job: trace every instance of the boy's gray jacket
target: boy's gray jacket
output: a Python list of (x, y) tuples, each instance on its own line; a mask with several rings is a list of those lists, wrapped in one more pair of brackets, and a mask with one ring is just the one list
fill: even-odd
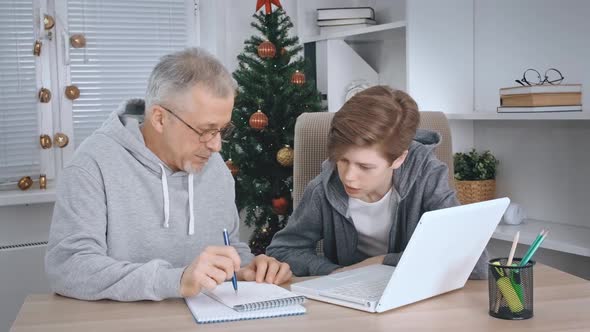
[(143, 100), (131, 100), (117, 112), (113, 112), (101, 128), (85, 140), (78, 148), (71, 162), (61, 171), (46, 257), (46, 270), (51, 287), (59, 294), (86, 300), (111, 299), (122, 301), (145, 300), (159, 300), (171, 297), (180, 297), (180, 282), (184, 269), (209, 245), (223, 246), (223, 228), (228, 230), (231, 242), (240, 255), (242, 266), (252, 259), (248, 246), (238, 240), (239, 218), (235, 207), (234, 180), (219, 153), (214, 153), (200, 172), (192, 175), (182, 171), (174, 172), (145, 145), (138, 121), (143, 120), (144, 104)]
[[(267, 254), (290, 264), (293, 273), (298, 276), (317, 275), (325, 275), (340, 267), (354, 264), (369, 258), (357, 249), (358, 234), (348, 213), (348, 197), (346, 193), (333, 163), (326, 161), (322, 166), (322, 172), (307, 185), (302, 200), (290, 218), (287, 226), (276, 234), (267, 250)], [(440, 134), (425, 130), (418, 130), (415, 138), (410, 147), (408, 155), (402, 166), (394, 171), (393, 183), (398, 195), (391, 195), (397, 202), (397, 207), (392, 216), (393, 222), (390, 232), (388, 253), (385, 257), (384, 264), (395, 266), (398, 262), (414, 231), (423, 212), (459, 205), (455, 192), (449, 185), (448, 167), (435, 157), (434, 150), (440, 141)], [(482, 279), (487, 278), (487, 255), (485, 250), (469, 278)], [(323, 257), (316, 254), (316, 243), (323, 239)]]

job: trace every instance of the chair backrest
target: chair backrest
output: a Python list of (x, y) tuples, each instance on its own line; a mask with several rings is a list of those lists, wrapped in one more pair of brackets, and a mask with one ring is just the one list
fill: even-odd
[[(303, 113), (297, 119), (295, 127), (294, 142), (293, 196), (293, 206), (296, 207), (299, 203), (306, 185), (316, 176), (320, 173), (321, 163), (327, 159), (327, 137), (332, 119), (335, 113), (329, 112), (319, 112), (317, 113)], [(440, 145), (436, 148), (435, 152), (439, 160), (447, 164), (449, 171), (449, 185), (454, 188), (454, 183), (453, 176), (454, 172), (452, 150), (452, 143), (450, 130), (447, 118), (442, 112), (420, 112), (420, 123), (419, 128), (426, 129), (438, 132), (442, 138)]]

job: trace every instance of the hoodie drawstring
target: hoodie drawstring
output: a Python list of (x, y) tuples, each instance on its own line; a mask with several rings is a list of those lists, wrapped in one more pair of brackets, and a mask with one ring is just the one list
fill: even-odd
[(169, 225), (169, 216), (170, 212), (169, 203), (169, 196), (167, 179), (166, 174), (164, 167), (160, 163), (159, 167), (160, 166), (162, 173), (161, 177), (162, 183), (162, 189), (164, 200), (164, 220), (163, 227), (168, 229)]
[(189, 173), (188, 178), (188, 185), (189, 207), (189, 225), (188, 234), (193, 236), (194, 232), (194, 208), (193, 210), (194, 202), (194, 194), (193, 181), (194, 175), (193, 173)]
[[(162, 185), (162, 189), (164, 200), (164, 221), (162, 226), (165, 228), (169, 228), (170, 207), (168, 185), (167, 178), (164, 166), (160, 164), (160, 166), (162, 173), (161, 177)], [(189, 221), (188, 234), (193, 236), (194, 232), (194, 185), (193, 180), (195, 175), (189, 172), (188, 179), (188, 185), (189, 207)]]

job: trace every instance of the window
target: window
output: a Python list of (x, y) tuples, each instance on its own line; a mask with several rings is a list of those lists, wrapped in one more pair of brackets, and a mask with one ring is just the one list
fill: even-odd
[[(35, 181), (42, 173), (52, 179), (56, 170), (70, 160), (77, 146), (104, 122), (108, 115), (128, 98), (144, 98), (149, 73), (162, 55), (198, 44), (196, 0), (110, 0), (76, 0), (50, 1), (51, 7), (47, 7), (47, 0), (14, 0), (0, 2), (0, 146), (0, 184), (3, 188), (16, 189), (15, 183), (23, 176), (29, 176)], [(50, 149), (41, 149), (39, 141), (40, 134), (48, 134), (53, 140), (55, 133), (65, 133), (71, 143), (61, 149), (54, 144)], [(87, 42), (84, 48), (74, 48), (70, 43), (70, 35), (82, 34)], [(52, 100), (48, 103), (39, 103), (38, 92), (42, 86), (51, 90)], [(72, 101), (64, 95), (65, 88), (74, 85), (80, 90), (80, 97)], [(46, 14), (54, 17), (55, 27), (46, 31), (41, 20)], [(41, 56), (33, 56), (33, 46), (36, 40), (42, 41)]]
[(39, 112), (36, 100), (37, 88), (40, 82), (37, 81), (37, 62), (32, 52), (34, 41), (33, 1), (0, 1), (0, 183), (15, 182), (25, 174), (40, 173), (40, 158), (38, 116)]
[(73, 102), (72, 113), (74, 140), (76, 146), (89, 135), (127, 98), (144, 98), (147, 80), (152, 69), (162, 55), (184, 48), (190, 43), (190, 31), (185, 0), (163, 1), (159, 0), (141, 1), (141, 9), (136, 1), (104, 0), (100, 1), (90, 0), (68, 0), (68, 13), (67, 23), (70, 34), (80, 33), (87, 37), (87, 46), (83, 48), (71, 48), (68, 60), (72, 84), (77, 86), (81, 92), (81, 97)]

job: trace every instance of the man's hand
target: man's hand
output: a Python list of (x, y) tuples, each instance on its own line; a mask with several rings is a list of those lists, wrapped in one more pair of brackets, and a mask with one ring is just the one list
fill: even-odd
[(332, 274), (342, 272), (362, 267), (370, 265), (380, 264), (384, 264), (383, 263), (385, 256), (386, 255), (381, 255), (379, 256), (371, 257), (360, 262), (352, 265), (336, 269), (329, 274)]
[(288, 264), (279, 262), (274, 258), (263, 255), (259, 255), (254, 258), (250, 264), (237, 272), (238, 279), (245, 281), (255, 281), (259, 283), (266, 282), (264, 283), (281, 284), (291, 279), (292, 273)]
[(208, 246), (184, 271), (181, 280), (180, 290), (181, 296), (188, 297), (196, 295), (203, 290), (212, 290), (218, 285), (231, 278), (234, 272), (240, 269), (240, 258), (234, 247), (228, 246)]

